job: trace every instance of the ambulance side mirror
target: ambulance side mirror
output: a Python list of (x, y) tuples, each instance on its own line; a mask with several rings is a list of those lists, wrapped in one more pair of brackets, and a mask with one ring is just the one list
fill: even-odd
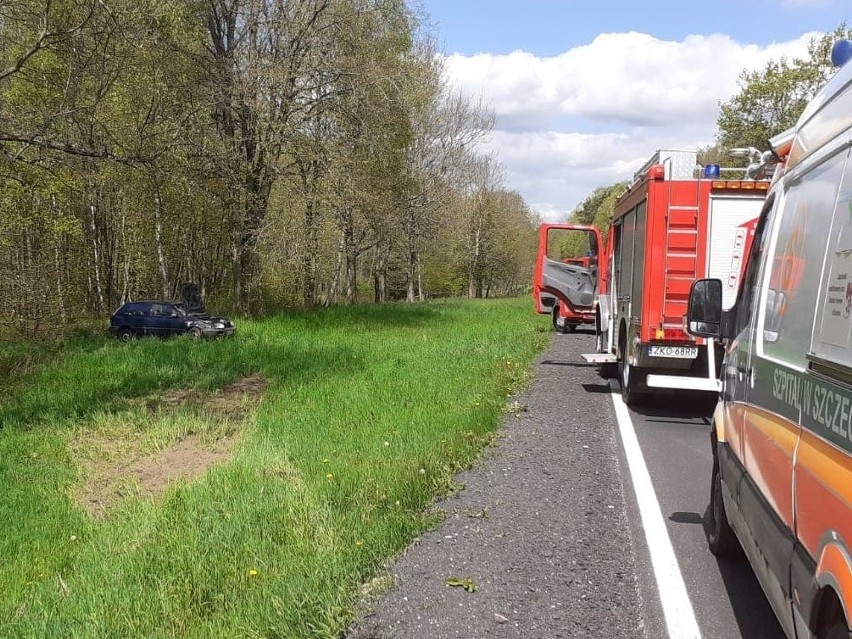
[(722, 331), (722, 282), (718, 279), (701, 279), (695, 281), (691, 287), (687, 310), (687, 332), (694, 336), (701, 337), (720, 338)]

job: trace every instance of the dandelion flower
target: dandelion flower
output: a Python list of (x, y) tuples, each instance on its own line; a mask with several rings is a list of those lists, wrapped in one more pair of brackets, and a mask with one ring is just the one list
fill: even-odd
[(329, 480), (333, 480), (334, 476), (333, 473), (329, 473), (326, 475), (326, 479)]
[(253, 568), (249, 570), (249, 576), (251, 577), (255, 577), (258, 575), (258, 571), (255, 569)]

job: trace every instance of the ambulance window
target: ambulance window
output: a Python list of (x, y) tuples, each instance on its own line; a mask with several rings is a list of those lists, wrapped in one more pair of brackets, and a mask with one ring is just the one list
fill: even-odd
[(776, 212), (775, 197), (773, 193), (766, 202), (755, 230), (755, 233), (747, 262), (746, 270), (739, 293), (740, 296), (736, 304), (737, 313), (736, 326), (737, 335), (750, 325), (754, 307), (753, 305), (759, 294), (759, 281), (758, 276), (762, 262), (762, 258), (767, 249)]
[(845, 162), (845, 153), (836, 155), (812, 169), (790, 185), (782, 203), (780, 227), (767, 261), (767, 274), (764, 278), (760, 303), (763, 315), (762, 320), (758, 325), (758, 340), (767, 356), (779, 361), (802, 368), (807, 366), (806, 355), (809, 349), (814, 323), (820, 280), (825, 259), (825, 249), (835, 205), (836, 197)]
[(834, 210), (834, 217), (826, 249), (826, 262), (819, 291), (815, 334), (811, 352), (823, 360), (848, 367), (852, 365), (852, 164), (847, 161)]

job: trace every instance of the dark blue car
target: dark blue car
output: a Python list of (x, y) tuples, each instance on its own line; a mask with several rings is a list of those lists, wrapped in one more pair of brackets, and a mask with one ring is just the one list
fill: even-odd
[(235, 326), (232, 320), (221, 317), (212, 317), (195, 309), (190, 309), (185, 302), (149, 301), (137, 301), (124, 304), (111, 316), (110, 331), (119, 340), (128, 341), (136, 337), (146, 336), (169, 337), (175, 335), (188, 334), (194, 338), (232, 336), (235, 332)]

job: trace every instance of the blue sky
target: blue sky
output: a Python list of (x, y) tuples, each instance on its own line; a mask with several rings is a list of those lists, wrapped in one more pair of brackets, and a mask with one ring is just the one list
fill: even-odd
[(496, 127), (483, 150), (496, 156), (505, 168), (507, 187), (520, 191), (530, 205), (548, 219), (562, 219), (594, 189), (625, 179), (658, 148), (697, 148), (713, 142), (719, 103), (737, 93), (737, 78), (744, 69), (761, 69), (769, 59), (804, 55), (808, 39), (852, 20), (852, 0), (727, 0), (703, 4), (695, 1), (547, 0), (419, 0), (434, 27), (440, 47), (447, 55), (447, 72), (454, 89), (487, 102), (496, 114)]
[(482, 52), (503, 54), (520, 49), (543, 56), (556, 55), (573, 46), (590, 42), (601, 32), (641, 31), (665, 40), (680, 40), (689, 35), (723, 33), (739, 41), (765, 44), (793, 39), (805, 32), (830, 30), (852, 17), (849, 0), (724, 0), (702, 3), (696, 0), (654, 0), (648, 1), (596, 0), (424, 0), (423, 4), (437, 28), (445, 52), (469, 55)]

